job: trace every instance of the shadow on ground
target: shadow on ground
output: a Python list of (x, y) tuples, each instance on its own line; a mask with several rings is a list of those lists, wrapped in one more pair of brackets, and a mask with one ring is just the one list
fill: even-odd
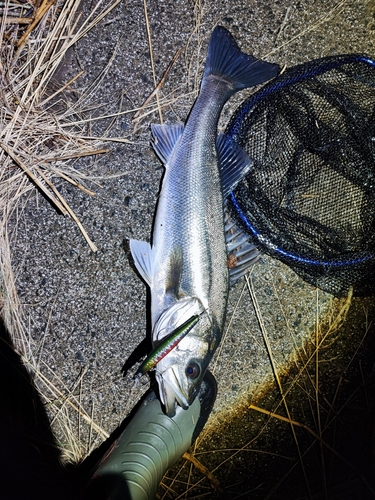
[(52, 434), (46, 412), (39, 395), (28, 372), (22, 362), (19, 355), (13, 350), (8, 334), (1, 321), (0, 326), (0, 398), (1, 402), (0, 423), (1, 434), (0, 443), (1, 498), (14, 500), (22, 498), (55, 499), (78, 499), (75, 488), (68, 473), (62, 466), (60, 462), (60, 454)]

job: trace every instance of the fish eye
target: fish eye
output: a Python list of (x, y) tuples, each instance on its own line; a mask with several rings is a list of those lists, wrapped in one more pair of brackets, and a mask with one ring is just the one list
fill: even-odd
[(193, 380), (200, 376), (201, 370), (200, 365), (196, 362), (191, 361), (187, 366), (186, 369), (186, 376)]

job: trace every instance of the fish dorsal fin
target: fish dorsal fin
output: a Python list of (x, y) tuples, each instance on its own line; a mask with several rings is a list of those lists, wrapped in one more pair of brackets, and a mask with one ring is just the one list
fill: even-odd
[(152, 124), (151, 129), (153, 137), (152, 144), (155, 151), (165, 166), (167, 164), (178, 141), (184, 129), (184, 124), (179, 122), (172, 124)]
[(222, 185), (223, 194), (224, 200), (249, 171), (252, 166), (252, 161), (245, 151), (233, 141), (226, 134), (219, 134), (216, 143), (219, 167)]
[(259, 259), (260, 253), (258, 249), (249, 240), (249, 236), (237, 226), (230, 216), (227, 210), (224, 210), (225, 224), (225, 232), (227, 252), (228, 257), (227, 264), (229, 272), (230, 286), (231, 286), (244, 275), (245, 275), (249, 267)]
[(147, 242), (133, 239), (129, 239), (129, 244), (130, 250), (136, 267), (139, 273), (148, 286), (151, 286), (153, 274), (153, 254), (151, 245)]

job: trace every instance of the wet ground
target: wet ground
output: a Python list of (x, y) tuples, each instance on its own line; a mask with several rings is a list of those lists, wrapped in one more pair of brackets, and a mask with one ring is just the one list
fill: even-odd
[[(97, 178), (87, 186), (97, 194), (91, 197), (66, 184), (58, 186), (99, 249), (93, 253), (72, 221), (57, 214), (40, 195), (27, 200), (13, 243), (18, 289), (29, 321), (32, 354), (41, 372), (64, 396), (59, 399), (48, 384), (38, 381), (40, 391), (50, 403), (49, 410), (55, 417), (54, 430), (67, 457), (74, 460), (91, 451), (123, 420), (148, 387), (147, 378), (136, 388), (132, 379), (133, 369), (124, 377), (120, 369), (146, 336), (146, 289), (130, 266), (123, 248), (123, 238), (149, 239), (161, 174), (160, 165), (150, 146), (150, 123), (160, 122), (156, 108), (141, 118), (135, 129), (132, 111), (142, 105), (154, 88), (143, 4), (132, 0), (122, 3), (72, 50), (66, 67), (59, 77), (66, 82), (82, 68), (85, 72), (68, 98), (74, 99), (101, 73), (115, 52), (114, 59), (96, 92), (90, 96), (90, 103), (101, 107), (89, 113), (96, 116), (122, 112), (111, 127), (109, 136), (129, 139), (130, 144), (112, 143), (110, 154), (75, 163), (76, 168), (92, 172)], [(279, 408), (280, 393), (273, 385), (274, 375), (264, 339), (264, 331), (268, 334), (273, 362), (282, 376), (282, 387), (288, 387), (312, 352), (308, 339), (314, 340), (317, 318), (328, 325), (327, 314), (336, 317), (343, 304), (332, 303), (332, 297), (309, 286), (285, 266), (265, 256), (252, 270), (248, 281), (240, 281), (231, 292), (224, 339), (211, 367), (218, 381), (219, 393), (212, 417), (202, 438), (205, 452), (197, 457), (212, 470), (242, 446), (254, 450), (239, 453), (217, 469), (216, 475), (228, 492), (265, 498), (292, 467), (303, 478), (298, 453), (289, 424), (253, 409), (248, 411), (249, 404), (286, 416), (286, 406)], [(160, 80), (177, 50), (183, 49), (160, 91), (163, 121), (170, 122), (185, 119), (194, 100), (202, 72), (208, 39), (216, 22), (224, 25), (233, 33), (243, 50), (281, 65), (289, 66), (322, 56), (350, 52), (362, 52), (374, 56), (375, 6), (374, 2), (277, 1), (271, 3), (251, 1), (213, 1), (201, 2), (152, 0), (147, 5), (152, 42), (156, 81)], [(310, 411), (312, 406), (320, 407), (319, 398), (330, 403), (324, 411), (335, 415), (336, 391), (341, 377), (346, 381), (346, 367), (359, 345), (373, 314), (371, 302), (364, 308), (360, 302), (355, 305), (356, 314), (350, 318), (347, 336), (353, 339), (348, 348), (342, 333), (327, 342), (335, 348), (321, 363), (331, 368), (333, 385), (304, 399), (298, 392), (290, 404), (296, 412), (291, 416), (321, 436), (317, 413)], [(306, 382), (297, 383), (305, 397), (317, 385), (315, 357)], [(372, 364), (366, 356), (366, 362), (355, 361), (358, 381), (370, 377)], [(224, 109), (222, 127), (245, 94), (241, 93)], [(103, 134), (110, 122), (109, 118), (94, 123), (91, 133)], [(324, 491), (324, 479), (317, 482), (313, 473), (307, 480), (311, 490)], [(254, 306), (255, 293), (265, 329), (262, 334)], [(308, 431), (300, 426), (298, 437), (302, 451)], [(258, 441), (254, 442), (267, 419), (270, 426)], [(173, 483), (173, 491), (180, 492), (186, 487), (177, 481)], [(83, 420), (83, 412), (96, 424), (95, 430)], [(367, 417), (371, 399), (364, 397), (364, 411)], [(224, 448), (230, 450), (219, 455), (205, 451)], [(85, 2), (84, 16), (93, 8), (90, 2)], [(65, 397), (81, 410), (81, 414), (65, 402)], [(289, 490), (278, 498), (292, 497)], [(320, 469), (318, 459), (311, 470)], [(295, 349), (305, 348), (296, 358)], [(172, 491), (166, 498), (178, 498)], [(303, 486), (299, 496), (307, 495)]]

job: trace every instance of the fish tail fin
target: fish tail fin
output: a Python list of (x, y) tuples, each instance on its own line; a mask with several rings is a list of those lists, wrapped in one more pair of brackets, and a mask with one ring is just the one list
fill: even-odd
[(266, 62), (258, 59), (241, 51), (236, 42), (228, 30), (221, 26), (217, 26), (212, 33), (208, 49), (204, 78), (213, 75), (229, 80), (234, 90), (238, 90), (254, 86), (269, 80), (276, 76), (279, 71), (279, 65)]

